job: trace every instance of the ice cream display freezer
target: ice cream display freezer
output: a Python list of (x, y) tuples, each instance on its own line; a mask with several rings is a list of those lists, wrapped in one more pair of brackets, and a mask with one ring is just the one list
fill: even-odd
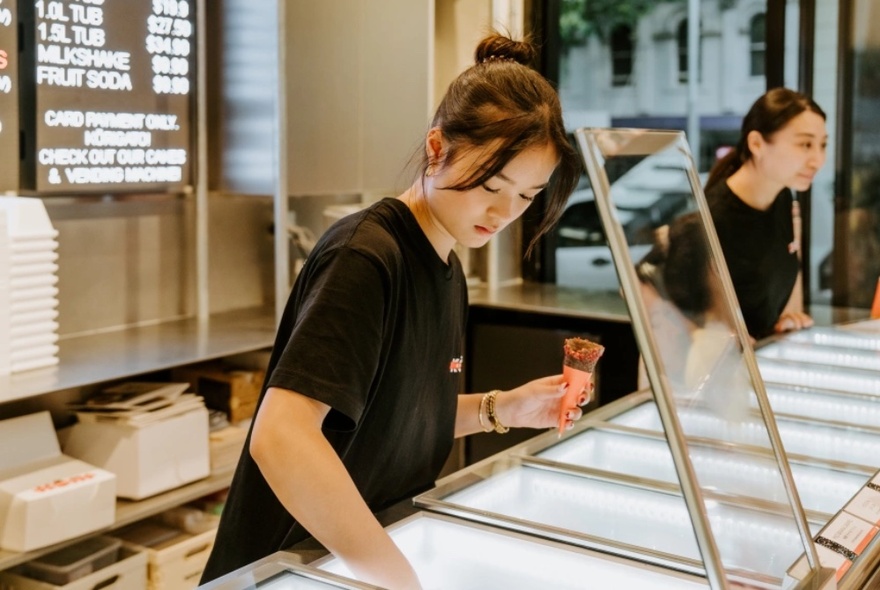
[[(637, 392), (588, 414), (562, 439), (553, 430), (448, 477), (414, 500), (421, 513), (389, 526), (388, 531), (413, 564), (426, 588), (581, 588), (586, 580), (594, 587), (709, 588), (689, 514), (686, 509), (656, 404), (650, 391)], [(773, 461), (751, 423), (728, 421), (704, 409), (682, 407), (677, 411), (692, 439), (690, 460), (699, 465), (704, 488), (718, 492), (709, 496), (710, 516), (733, 580), (759, 588), (786, 588), (786, 572), (800, 555), (784, 514), (785, 493), (775, 485)], [(832, 389), (810, 388), (783, 382), (766, 386), (814, 538), (877, 473), (880, 454), (880, 397)], [(352, 579), (343, 564), (331, 557), (295, 569), (284, 555), (277, 553), (222, 583), (242, 585), (242, 575), (258, 586), (279, 590), (290, 588), (367, 588)], [(820, 371), (827, 368), (797, 356), (811, 332), (798, 333), (791, 346), (785, 338), (770, 343), (775, 352), (758, 347), (759, 363), (785, 355), (786, 362)], [(861, 551), (865, 570), (873, 569), (879, 550), (873, 541)], [(864, 587), (864, 573), (859, 584), (848, 584), (847, 575), (840, 575), (840, 587)]]
[(765, 343), (756, 350), (765, 383), (803, 386), (838, 392), (880, 397), (880, 333), (873, 334), (850, 327), (830, 326), (811, 329), (786, 335), (782, 338)]
[[(585, 473), (573, 473), (532, 464), (526, 459), (521, 463), (491, 465), (482, 475), (483, 480), (461, 489), (441, 487), (429, 497), (419, 497), (420, 506), (537, 535), (556, 538), (574, 544), (616, 554), (678, 570), (702, 574), (703, 567), (688, 513), (681, 496), (672, 489), (660, 487), (654, 488), (646, 481), (640, 485)], [(780, 586), (786, 569), (800, 554), (785, 519), (774, 516), (772, 507), (756, 508), (720, 501), (714, 503), (709, 519), (724, 531), (719, 541), (729, 555), (736, 555), (725, 565), (744, 579)], [(764, 576), (763, 572), (778, 572), (778, 579)]]
[[(650, 392), (638, 392), (585, 416), (573, 431), (560, 438), (552, 431), (441, 480), (436, 488), (414, 499), (421, 512), (389, 526), (389, 533), (415, 567), (425, 588), (463, 589), (583, 588), (586, 583), (595, 588), (709, 588), (702, 576), (702, 562)], [(692, 459), (714, 466), (707, 472), (734, 483), (717, 485), (721, 491), (735, 490), (739, 496), (721, 495), (713, 500), (712, 520), (724, 534), (719, 540), (738, 561), (727, 564), (743, 584), (758, 588), (786, 588), (785, 572), (798, 557), (789, 527), (775, 514), (777, 498), (768, 497), (761, 449), (751, 449), (755, 460), (744, 461), (708, 436), (693, 447)], [(791, 420), (810, 442), (791, 465), (815, 534), (875, 475), (876, 467), (853, 462), (845, 442), (850, 433), (808, 420)], [(331, 556), (295, 569), (281, 552), (220, 581), (224, 590), (258, 586), (272, 590), (292, 588), (369, 588), (352, 580), (345, 566)], [(861, 400), (844, 395), (837, 401), (841, 409)], [(304, 577), (311, 570), (334, 576), (328, 579)], [(872, 435), (871, 445), (880, 445), (880, 435)], [(851, 407), (852, 416), (863, 414)]]
[[(577, 130), (576, 134), (630, 314), (650, 386), (591, 412), (560, 437), (554, 429), (440, 480), (434, 488), (412, 499), (419, 513), (387, 527), (427, 588), (629, 588), (798, 589), (813, 588), (851, 590), (880, 586), (880, 365), (880, 335), (867, 330), (835, 327), (810, 329), (751, 346), (688, 147), (681, 132), (614, 128)], [(664, 244), (663, 232), (625, 232), (616, 210), (631, 204), (633, 186), (653, 187), (651, 158), (657, 158), (693, 190), (681, 215), (669, 224)], [(630, 252), (646, 235), (655, 240), (654, 248), (687, 246), (686, 285), (672, 285), (657, 265), (638, 262)], [(331, 556), (310, 565), (319, 571), (348, 578), (349, 572)], [(230, 583), (253, 578), (256, 569), (248, 567), (217, 582)], [(672, 286), (691, 296), (679, 302), (669, 295)], [(681, 194), (654, 193), (653, 197), (680, 200)], [(270, 578), (272, 585), (284, 585), (283, 578)]]
[[(673, 574), (673, 588), (708, 582), (693, 576), (703, 574), (702, 562), (651, 392), (638, 392), (587, 415), (572, 432), (560, 438), (552, 431), (442, 480), (436, 488), (414, 499), (419, 508), (450, 517), (444, 520), (417, 518), (388, 528), (429, 588), (524, 588), (581, 586), (587, 580), (596, 587), (664, 588)], [(782, 492), (773, 487), (771, 460), (760, 446), (731, 454), (728, 432), (713, 440), (719, 425), (710, 423), (692, 449), (691, 459), (709, 467), (700, 474), (714, 474), (722, 483), (709, 482), (707, 487), (725, 491), (710, 499), (711, 518), (719, 536), (733, 579), (757, 588), (785, 588), (785, 573), (800, 555), (779, 503), (785, 502)], [(792, 454), (792, 469), (815, 537), (877, 472), (866, 460), (880, 442), (880, 436), (800, 418), (780, 419), (784, 440), (801, 441), (800, 453)], [(864, 416), (864, 399), (834, 396), (842, 415)], [(854, 433), (864, 435), (866, 448), (855, 462), (848, 440)], [(517, 546), (530, 539), (540, 545), (540, 553), (532, 546), (522, 559), (502, 538)], [(314, 565), (344, 576), (349, 573), (332, 557)], [(682, 419), (700, 421), (708, 416), (684, 409)], [(739, 442), (745, 450), (751, 442), (746, 431)], [(616, 585), (596, 583), (622, 575)], [(504, 558), (492, 557), (497, 544)], [(574, 560), (563, 567), (559, 560)]]
[[(559, 440), (553, 433), (536, 438), (491, 461), (452, 476), (415, 500), (420, 507), (627, 557), (642, 562), (693, 573), (703, 570), (690, 519), (678, 489), (672, 462), (650, 391), (632, 394), (587, 416), (574, 432)], [(692, 446), (691, 460), (706, 465), (701, 475), (711, 474), (723, 482), (704, 481), (704, 486), (725, 491), (710, 499), (710, 517), (724, 551), (726, 567), (740, 580), (757, 587), (784, 587), (786, 570), (800, 554), (779, 502), (784, 502), (783, 492), (772, 485), (772, 459), (759, 447), (749, 449), (750, 456), (730, 452), (727, 432), (713, 442), (712, 433), (718, 424), (707, 425), (703, 439)], [(806, 442), (791, 466), (815, 536), (876, 472), (876, 467), (853, 462), (846, 441), (853, 434), (806, 421), (782, 422), (783, 439), (794, 433)], [(866, 436), (865, 445), (880, 446), (880, 435)], [(746, 433), (740, 439), (744, 448), (751, 443)], [(869, 450), (859, 456), (867, 460)], [(842, 405), (853, 401), (844, 397)]]
[[(710, 587), (791, 588), (835, 580), (839, 588), (863, 588), (880, 562), (880, 479), (876, 473), (880, 463), (880, 343), (871, 331), (832, 327), (808, 330), (763, 343), (754, 353), (684, 134), (644, 129), (579, 129), (576, 135), (651, 387), (596, 410), (560, 439), (551, 432), (440, 481), (435, 488), (415, 498), (417, 507), (508, 530), (630, 559), (634, 562), (704, 576)], [(659, 201), (678, 202), (683, 195), (657, 191), (651, 161), (659, 161), (691, 189), (678, 216), (665, 227), (634, 232), (622, 227), (620, 211), (632, 206), (632, 186), (642, 186)], [(641, 259), (633, 253), (648, 242), (652, 254)]]
[[(705, 580), (673, 571), (639, 564), (630, 560), (615, 558), (557, 542), (425, 512), (406, 519), (388, 527), (389, 533), (417, 571), (424, 590), (484, 590), (488, 588), (510, 590), (530, 590), (545, 588), (581, 590), (587, 580), (593, 588), (641, 588), (661, 590), (684, 590), (708, 588)], [(330, 557), (313, 563), (317, 567), (341, 575), (351, 575), (339, 560)]]
[[(645, 565), (545, 539), (521, 534), (428, 512), (419, 512), (387, 527), (390, 535), (416, 569), (425, 590), (531, 590), (550, 587), (561, 590), (581, 590), (586, 579), (594, 588), (644, 588), (654, 590), (696, 590), (708, 588), (705, 579)], [(266, 590), (317, 590), (325, 588), (365, 589), (374, 587), (353, 580), (350, 572), (342, 562), (330, 555), (306, 565), (299, 564), (292, 554), (279, 552), (211, 583), (212, 590), (243, 590), (248, 587)]]

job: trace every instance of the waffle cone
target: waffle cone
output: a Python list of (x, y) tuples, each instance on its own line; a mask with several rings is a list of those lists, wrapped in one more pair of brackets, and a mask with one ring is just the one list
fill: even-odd
[(568, 386), (565, 393), (561, 398), (558, 423), (558, 429), (560, 437), (564, 433), (567, 420), (566, 413), (569, 409), (576, 408), (578, 399), (589, 383), (592, 376), (591, 372), (583, 371), (568, 365), (563, 365), (563, 377)]

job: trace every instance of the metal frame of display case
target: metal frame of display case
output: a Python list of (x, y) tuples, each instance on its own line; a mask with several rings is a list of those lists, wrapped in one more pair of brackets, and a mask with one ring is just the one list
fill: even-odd
[[(617, 555), (637, 561), (667, 568), (689, 574), (704, 575), (705, 571), (700, 561), (660, 551), (654, 551), (595, 535), (580, 533), (561, 527), (538, 523), (530, 520), (465, 506), (444, 500), (445, 497), (470, 488), (474, 485), (490, 478), (521, 467), (533, 468), (559, 472), (574, 476), (584, 476), (584, 471), (571, 468), (547, 465), (524, 456), (509, 455), (478, 463), (438, 483), (437, 487), (416, 497), (415, 502), (419, 507), (476, 522), (503, 528), (507, 530), (562, 542), (584, 548)], [(623, 484), (636, 483), (636, 487), (669, 495), (676, 495), (677, 489), (673, 486), (662, 485), (645, 479), (627, 481), (627, 478), (607, 478), (595, 473), (597, 480)]]
[[(697, 483), (696, 474), (688, 457), (687, 442), (676, 412), (674, 395), (661, 362), (659, 351), (639, 288), (639, 282), (629, 256), (626, 235), (617, 217), (611, 194), (611, 184), (603, 164), (608, 156), (621, 154), (647, 156), (663, 149), (674, 148), (688, 163), (686, 171), (710, 249), (710, 257), (715, 263), (724, 293), (723, 300), (731, 317), (736, 319), (733, 326), (741, 343), (749, 342), (732, 283), (722, 256), (720, 246), (689, 148), (682, 132), (635, 129), (578, 129), (575, 135), (583, 156), (624, 295), (628, 303), (635, 334), (645, 361), (646, 371), (653, 390), (698, 542), (711, 586), (718, 589), (729, 588), (720, 554), (709, 523), (702, 492)], [(753, 352), (749, 346), (745, 344), (743, 357), (751, 378), (762, 416), (810, 567), (814, 574), (820, 571), (819, 560), (799, 498)]]
[[(509, 530), (558, 541), (588, 549), (620, 556), (642, 563), (665, 568), (692, 575), (706, 576), (706, 569), (700, 559), (642, 547), (596, 535), (585, 534), (561, 527), (539, 523), (526, 519), (489, 511), (472, 508), (444, 500), (443, 496), (466, 490), (479, 482), (519, 468), (550, 471), (598, 482), (610, 483), (667, 496), (680, 497), (680, 489), (676, 486), (648, 479), (550, 463), (524, 456), (514, 457), (510, 456), (499, 459), (489, 464), (484, 464), (455, 480), (419, 496), (416, 501), (418, 506), (426, 509)], [(777, 588), (783, 580), (757, 577), (744, 572), (731, 572), (733, 580), (751, 587)], [(759, 506), (759, 501), (753, 501), (750, 506), (757, 513), (765, 511), (771, 515), (774, 511), (772, 506)], [(732, 503), (724, 498), (710, 498), (734, 508), (743, 508), (743, 504)]]
[[(287, 575), (293, 575), (319, 583), (325, 584), (329, 587), (347, 590), (382, 590), (379, 587), (336, 575), (301, 563), (296, 556), (290, 553), (281, 551), (275, 553), (223, 576), (201, 587), (205, 590), (255, 590), (269, 584), (280, 576)], [(285, 588), (297, 588), (294, 584)]]
[[(527, 461), (532, 465), (543, 465), (549, 468), (564, 469), (590, 477), (602, 479), (611, 479), (626, 483), (631, 486), (657, 490), (670, 490), (676, 493), (681, 493), (678, 484), (644, 477), (577, 465), (572, 466), (559, 461), (535, 456), (530, 452)], [(779, 512), (778, 502), (756, 498), (745, 494), (734, 494), (722, 492), (706, 493), (707, 499), (738, 506), (750, 506), (758, 510), (769, 512)], [(597, 432), (607, 432), (629, 437), (658, 442), (665, 445), (666, 441), (663, 433), (642, 430), (607, 423), (593, 425), (592, 429)], [(722, 451), (730, 448), (710, 439), (701, 440), (691, 439), (690, 443), (693, 448)], [(805, 509), (806, 519), (812, 523), (825, 523), (836, 513)], [(769, 455), (765, 455), (761, 447), (747, 447), (737, 445), (737, 452), (746, 455), (752, 454), (759, 458), (773, 459)], [(545, 443), (539, 447), (532, 447), (535, 452), (553, 445)], [(804, 465), (816, 467), (805, 460)], [(847, 471), (847, 466), (841, 471)]]
[[(842, 461), (815, 457), (796, 452), (786, 451), (786, 457), (789, 464), (800, 463), (823, 466), (832, 469), (871, 476), (876, 470), (876, 466), (850, 461)], [(806, 424), (840, 430), (844, 433), (863, 433), (880, 437), (880, 429), (850, 423), (813, 418), (809, 418), (799, 415), (775, 412), (775, 416), (781, 421)], [(767, 453), (767, 448), (740, 443), (721, 443), (712, 438), (696, 437), (689, 437), (689, 441), (701, 445), (720, 448), (735, 448), (737, 452), (763, 454)], [(632, 393), (623, 400), (627, 400), (626, 410), (634, 409), (652, 398), (651, 392), (647, 390)], [(799, 389), (804, 395), (820, 393), (833, 395), (839, 393), (829, 390), (815, 390)], [(613, 428), (621, 430), (633, 430), (629, 426), (610, 424), (598, 424), (595, 428)], [(613, 415), (604, 412), (602, 420), (612, 420), (622, 412), (616, 412)], [(845, 392), (841, 392), (840, 397), (858, 400), (857, 396), (849, 395)], [(618, 407), (615, 406), (601, 408), (607, 412)], [(663, 432), (657, 431), (654, 436), (661, 436)], [(641, 435), (645, 437), (645, 431), (641, 431)]]

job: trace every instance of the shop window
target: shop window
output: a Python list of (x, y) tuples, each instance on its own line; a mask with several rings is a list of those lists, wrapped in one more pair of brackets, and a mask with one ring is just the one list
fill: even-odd
[[(688, 18), (681, 20), (678, 26), (676, 35), (678, 58), (678, 79), (680, 83), (685, 84), (688, 80), (688, 64), (689, 60), (688, 41)], [(701, 78), (702, 48), (702, 43), (700, 39), (697, 44), (699, 45), (696, 58), (697, 62), (698, 82)]]
[(677, 31), (678, 74), (678, 80), (682, 83), (686, 83), (688, 79), (688, 19), (683, 19), (679, 24)]
[(765, 74), (766, 31), (766, 17), (764, 13), (758, 13), (752, 17), (749, 24), (750, 54), (750, 75), (754, 77), (763, 77)]
[(611, 33), (610, 42), (612, 65), (612, 86), (629, 86), (632, 82), (631, 78), (632, 76), (634, 57), (634, 45), (632, 32), (632, 28), (625, 24), (621, 24), (614, 27)]

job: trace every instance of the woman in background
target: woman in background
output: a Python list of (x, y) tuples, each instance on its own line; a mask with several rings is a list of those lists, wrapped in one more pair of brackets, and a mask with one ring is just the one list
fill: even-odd
[[(580, 174), (580, 160), (566, 138), (558, 97), (550, 84), (528, 65), (535, 51), (530, 44), (493, 34), (478, 44), (475, 63), (451, 84), (426, 135), (417, 178), (405, 192), (340, 220), (321, 237), (298, 276), (281, 321), (257, 412), (233, 480), (211, 556), (202, 579), (202, 584), (312, 536), (342, 560), (357, 578), (387, 589), (412, 589), (421, 587), (416, 573), (373, 514), (433, 486), (457, 436), (486, 431), (504, 432), (511, 426), (541, 428), (556, 425), (565, 388), (561, 374), (542, 378), (508, 391), (460, 395), (467, 302), (466, 278), (452, 248), (457, 244), (476, 249), (520, 216), (542, 192), (546, 213), (539, 236), (555, 224)], [(579, 407), (565, 408), (569, 426), (582, 415)], [(582, 406), (590, 393), (585, 390), (577, 400)]]
[(786, 88), (774, 88), (757, 100), (744, 118), (738, 145), (717, 163), (710, 172), (705, 191), (714, 223), (748, 331), (756, 340), (780, 332), (811, 327), (813, 322), (803, 309), (800, 262), (800, 216), (798, 203), (792, 198), (792, 192), (809, 190), (816, 174), (825, 162), (827, 138), (825, 114), (817, 104), (807, 96)]

